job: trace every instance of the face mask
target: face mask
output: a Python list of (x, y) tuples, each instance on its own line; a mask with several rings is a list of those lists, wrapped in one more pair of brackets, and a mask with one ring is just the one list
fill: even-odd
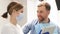
[(21, 21), (23, 18), (23, 13), (20, 13), (20, 15), (16, 17), (17, 21)]

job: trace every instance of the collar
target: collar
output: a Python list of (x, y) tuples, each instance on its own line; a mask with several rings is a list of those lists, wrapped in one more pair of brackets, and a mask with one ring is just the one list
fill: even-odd
[[(48, 17), (49, 22), (48, 20), (48, 23), (40, 22), (41, 23), (45, 24), (49, 24), (50, 23), (50, 19)], [(38, 19), (37, 20), (35, 24), (35, 25), (39, 23)]]
[[(41, 22), (38, 21), (38, 23), (46, 23), (46, 22), (43, 21)], [(50, 23), (50, 19), (48, 17), (48, 22), (47, 23)]]

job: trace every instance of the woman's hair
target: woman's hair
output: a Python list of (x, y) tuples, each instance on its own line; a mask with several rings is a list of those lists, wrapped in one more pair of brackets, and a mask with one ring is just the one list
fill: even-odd
[(24, 7), (20, 4), (16, 2), (12, 2), (8, 5), (7, 9), (7, 13), (6, 11), (2, 16), (3, 18), (7, 18), (8, 16), (8, 12), (10, 16), (11, 15), (14, 9), (15, 10), (17, 11), (23, 8)]

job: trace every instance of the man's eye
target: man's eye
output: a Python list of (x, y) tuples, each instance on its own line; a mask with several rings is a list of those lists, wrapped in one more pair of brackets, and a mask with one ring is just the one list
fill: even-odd
[(37, 11), (37, 13), (43, 13), (43, 11)]
[(20, 12), (23, 13), (23, 11)]
[(43, 13), (43, 11), (40, 11), (40, 13)]

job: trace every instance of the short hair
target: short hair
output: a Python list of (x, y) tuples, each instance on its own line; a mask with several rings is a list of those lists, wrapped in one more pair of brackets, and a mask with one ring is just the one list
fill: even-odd
[(48, 5), (47, 1), (46, 3), (42, 3), (39, 5), (38, 6), (38, 7), (45, 6), (46, 9), (50, 11), (51, 7), (49, 3)]

